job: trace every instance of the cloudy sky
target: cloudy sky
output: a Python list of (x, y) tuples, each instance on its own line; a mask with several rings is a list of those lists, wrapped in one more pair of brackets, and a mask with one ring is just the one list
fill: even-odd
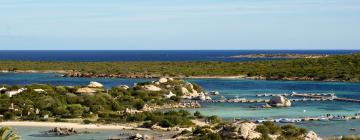
[(102, 50), (106, 49), (115, 50), (141, 50), (214, 49), (234, 49), (238, 50), (245, 49), (360, 49), (360, 0), (0, 0), (0, 50), (32, 49), (49, 50)]

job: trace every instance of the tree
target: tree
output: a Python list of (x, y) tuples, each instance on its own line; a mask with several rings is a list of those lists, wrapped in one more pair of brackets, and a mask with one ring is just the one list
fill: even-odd
[(203, 118), (202, 114), (198, 111), (196, 111), (195, 113), (194, 111), (194, 116), (197, 118)]
[(0, 129), (0, 140), (19, 140), (21, 139), (20, 136), (17, 135), (15, 131), (8, 127), (3, 127), (1, 128)]

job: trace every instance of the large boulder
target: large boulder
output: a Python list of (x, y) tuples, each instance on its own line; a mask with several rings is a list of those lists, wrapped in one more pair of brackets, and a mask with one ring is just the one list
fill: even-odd
[(169, 94), (165, 95), (166, 98), (170, 98), (174, 96), (176, 96), (176, 94), (175, 94), (170, 91), (169, 90)]
[(309, 131), (305, 136), (305, 140), (320, 140), (320, 139), (314, 131)]
[(168, 82), (168, 79), (164, 77), (160, 78), (158, 82), (160, 83), (164, 83)]
[(146, 90), (153, 91), (161, 91), (162, 89), (156, 86), (152, 85), (146, 85), (142, 87)]
[(129, 89), (129, 86), (125, 85), (120, 85), (116, 87), (121, 88), (122, 88), (126, 90)]
[(102, 84), (98, 82), (91, 81), (87, 87), (92, 88), (103, 88), (104, 87), (103, 84)]
[(81, 88), (77, 89), (76, 93), (94, 93), (98, 91), (92, 88), (84, 87), (85, 88)]
[(292, 105), (291, 101), (283, 96), (274, 96), (270, 99), (269, 104), (270, 106), (277, 107), (290, 107)]
[(242, 122), (238, 123), (234, 123), (230, 125), (224, 127), (220, 132), (220, 134), (224, 137), (235, 139), (252, 139), (259, 138), (261, 137), (261, 133), (255, 131), (256, 127), (256, 124), (251, 122)]

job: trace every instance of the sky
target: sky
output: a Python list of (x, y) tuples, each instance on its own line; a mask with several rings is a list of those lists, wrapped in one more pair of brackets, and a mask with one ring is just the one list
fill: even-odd
[(360, 0), (0, 0), (0, 50), (194, 50), (240, 50), (269, 49), (360, 49)]

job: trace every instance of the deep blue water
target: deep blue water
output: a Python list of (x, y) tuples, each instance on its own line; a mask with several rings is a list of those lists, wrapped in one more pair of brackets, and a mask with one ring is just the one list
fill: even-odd
[(238, 58), (229, 58), (229, 56), (244, 54), (256, 54), (263, 53), (268, 54), (287, 53), (310, 54), (348, 54), (358, 52), (360, 52), (360, 50), (101, 50), (91, 51), (87, 50), (85, 51), (81, 50), (75, 51), (70, 50), (54, 51), (43, 50), (43, 51), (3, 51), (0, 50), (0, 60), (21, 60), (44, 61), (228, 61), (226, 62), (235, 61), (242, 61), (265, 60), (270, 60), (268, 59), (260, 59)]

